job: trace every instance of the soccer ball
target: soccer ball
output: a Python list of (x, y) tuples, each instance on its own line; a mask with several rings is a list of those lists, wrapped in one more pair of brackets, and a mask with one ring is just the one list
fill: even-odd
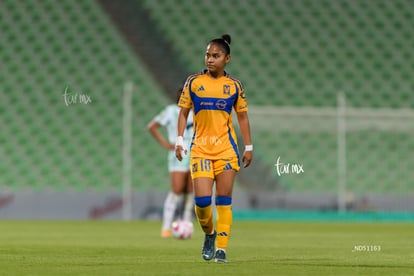
[(173, 237), (184, 240), (187, 239), (191, 238), (192, 234), (193, 234), (194, 228), (192, 222), (180, 220), (176, 221), (174, 221), (171, 228)]

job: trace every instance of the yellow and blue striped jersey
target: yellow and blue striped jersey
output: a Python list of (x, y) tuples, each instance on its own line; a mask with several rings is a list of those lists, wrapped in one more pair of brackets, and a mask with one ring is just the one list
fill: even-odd
[(224, 158), (239, 157), (237, 145), (237, 139), (232, 121), (232, 108), (237, 112), (244, 112), (248, 110), (247, 102), (245, 98), (245, 94), (241, 82), (225, 73), (225, 75), (217, 79), (210, 77), (206, 70), (201, 73), (190, 76), (185, 83), (178, 105), (184, 108), (191, 108), (193, 111), (193, 124), (194, 130), (191, 147), (191, 157), (201, 157), (214, 160)]

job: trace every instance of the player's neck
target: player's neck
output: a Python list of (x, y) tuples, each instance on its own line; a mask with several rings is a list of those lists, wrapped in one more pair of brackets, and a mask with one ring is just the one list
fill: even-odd
[(212, 72), (208, 71), (207, 73), (209, 77), (214, 78), (212, 79), (217, 79), (224, 76), (225, 74), (225, 72), (224, 71), (216, 72)]

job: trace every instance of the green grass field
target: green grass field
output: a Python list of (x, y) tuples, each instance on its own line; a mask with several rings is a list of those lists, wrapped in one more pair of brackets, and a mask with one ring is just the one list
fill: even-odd
[(414, 274), (414, 223), (366, 223), (336, 222), (285, 222), (235, 221), (228, 251), (229, 264), (219, 264), (203, 261), (200, 254), (203, 235), (197, 227), (192, 240), (183, 241), (172, 239), (163, 239), (159, 238), (160, 222), (79, 221), (0, 221), (0, 275), (236, 275), (404, 275)]

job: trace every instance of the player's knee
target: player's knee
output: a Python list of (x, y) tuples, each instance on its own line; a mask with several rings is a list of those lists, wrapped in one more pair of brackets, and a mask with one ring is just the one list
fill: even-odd
[(172, 192), (178, 195), (183, 194), (184, 188), (182, 186), (174, 185), (173, 184), (171, 191), (172, 189)]
[(211, 205), (212, 201), (211, 196), (205, 196), (201, 197), (195, 197), (194, 202), (195, 200), (195, 205), (201, 208), (203, 208)]
[(215, 203), (218, 206), (231, 205), (232, 203), (232, 197), (226, 196), (216, 196)]

